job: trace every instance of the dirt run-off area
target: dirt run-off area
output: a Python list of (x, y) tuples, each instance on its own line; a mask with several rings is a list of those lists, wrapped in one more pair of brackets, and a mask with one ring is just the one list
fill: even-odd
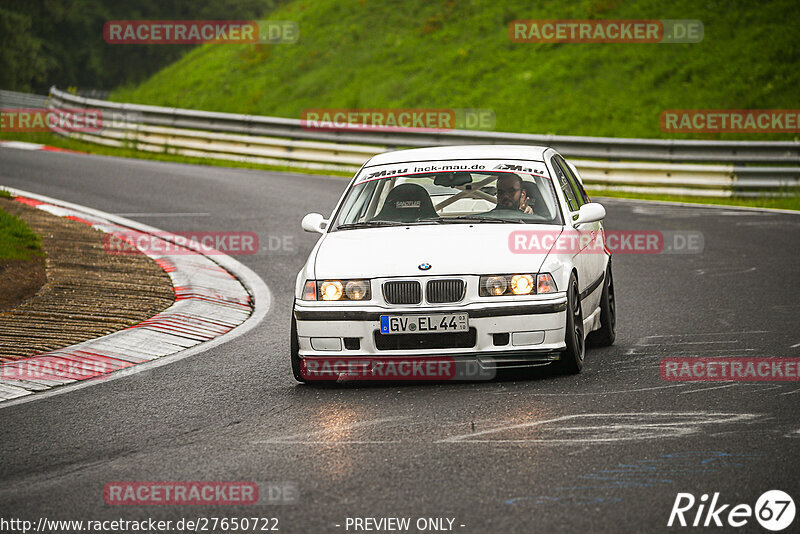
[(38, 257), (27, 260), (7, 260), (0, 264), (0, 362), (18, 360), (105, 335), (139, 323), (166, 309), (174, 302), (174, 294), (170, 278), (153, 260), (142, 254), (109, 254), (104, 247), (104, 233), (83, 223), (60, 217), (7, 198), (0, 198), (0, 208), (26, 222), (33, 231), (40, 236), (45, 258)]

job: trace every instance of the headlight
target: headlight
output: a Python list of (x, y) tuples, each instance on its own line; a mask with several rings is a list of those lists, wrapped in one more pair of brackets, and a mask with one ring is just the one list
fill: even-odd
[(491, 276), (487, 277), (481, 277), (480, 286), (482, 296), (499, 296), (504, 294), (508, 289), (508, 281), (506, 277), (502, 276)]
[(479, 286), (479, 296), (492, 296), (515, 295), (519, 296), (546, 293), (558, 291), (551, 275), (546, 273), (540, 274), (526, 274), (490, 275), (480, 277)]
[(345, 289), (345, 293), (348, 299), (353, 300), (362, 300), (369, 292), (369, 285), (366, 281), (360, 280), (351, 280), (346, 283)]
[(370, 299), (370, 280), (306, 280), (303, 290), (302, 300), (345, 301), (361, 301)]
[(343, 284), (339, 281), (323, 281), (320, 285), (320, 296), (322, 300), (330, 301), (339, 300), (343, 297)]
[(510, 285), (512, 293), (516, 295), (526, 295), (534, 292), (534, 287), (533, 276), (526, 274), (522, 275), (515, 275), (511, 278)]

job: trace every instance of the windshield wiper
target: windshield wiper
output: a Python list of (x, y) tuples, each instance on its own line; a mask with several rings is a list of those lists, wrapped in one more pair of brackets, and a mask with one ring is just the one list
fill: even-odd
[(364, 221), (355, 223), (351, 223), (341, 224), (336, 227), (338, 229), (344, 229), (365, 228), (372, 227), (393, 226), (403, 224), (398, 222), (384, 221), (375, 220), (371, 221)]
[(426, 221), (430, 221), (442, 224), (453, 223), (461, 223), (465, 222), (474, 223), (486, 222), (491, 223), (515, 223), (520, 221), (511, 220), (493, 217), (481, 217), (459, 216), (453, 217), (443, 217), (435, 219), (423, 219)]

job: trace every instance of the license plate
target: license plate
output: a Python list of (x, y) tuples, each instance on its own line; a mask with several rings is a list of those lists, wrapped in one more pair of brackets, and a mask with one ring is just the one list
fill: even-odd
[(465, 312), (458, 314), (441, 314), (409, 316), (409, 315), (398, 316), (384, 315), (380, 316), (380, 330), (382, 334), (402, 334), (411, 333), (415, 334), (436, 333), (465, 332), (469, 330), (468, 320), (468, 316)]

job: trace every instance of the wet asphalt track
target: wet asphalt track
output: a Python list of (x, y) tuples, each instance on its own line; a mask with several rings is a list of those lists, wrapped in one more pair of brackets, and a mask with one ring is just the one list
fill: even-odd
[[(312, 387), (295, 384), (288, 360), (289, 315), (294, 279), (316, 238), (299, 230), (300, 218), (309, 211), (329, 213), (346, 183), (346, 179), (0, 149), (0, 183), (118, 214), (167, 230), (253, 231), (264, 245), (270, 235), (292, 237), (295, 250), (236, 257), (266, 280), (275, 298), (264, 323), (244, 336), (203, 353), (148, 372), (0, 410), (0, 517), (78, 519), (236, 517), (278, 517), (281, 532), (345, 532), (346, 517), (453, 517), (455, 532), (663, 532), (677, 492), (720, 493), (720, 502), (753, 504), (765, 490), (784, 489), (799, 503), (800, 385), (796, 382), (664, 382), (657, 366), (664, 356), (753, 356), (800, 357), (800, 278), (797, 261), (800, 244), (800, 216), (607, 200), (607, 229), (695, 230), (704, 233), (705, 252), (691, 255), (617, 255), (613, 260), (619, 314), (617, 343), (611, 348), (589, 351), (584, 374), (560, 378), (543, 372), (527, 379), (465, 384)], [(106, 506), (102, 490), (108, 481), (209, 480), (295, 482), (301, 494), (297, 505), (236, 507)], [(743, 531), (763, 531), (752, 518)]]

